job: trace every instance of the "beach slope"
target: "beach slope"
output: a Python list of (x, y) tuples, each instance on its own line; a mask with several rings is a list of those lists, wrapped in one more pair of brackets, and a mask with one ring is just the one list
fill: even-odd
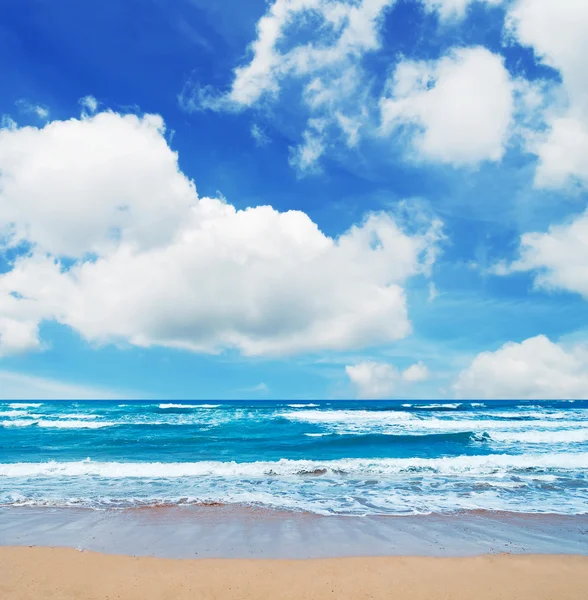
[(588, 587), (588, 557), (536, 555), (492, 555), (464, 558), (385, 557), (300, 560), (254, 560), (196, 559), (182, 560), (108, 555), (57, 548), (1, 547), (0, 552), (0, 597), (4, 600), (37, 600), (41, 598), (58, 598), (62, 600), (137, 600), (230, 599), (327, 599), (478, 600), (585, 600)]

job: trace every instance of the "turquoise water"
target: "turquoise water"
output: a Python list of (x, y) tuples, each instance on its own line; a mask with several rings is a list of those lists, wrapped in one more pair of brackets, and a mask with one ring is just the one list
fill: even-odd
[(137, 402), (103, 401), (99, 402), (0, 402), (0, 505), (86, 506), (98, 509), (171, 504), (236, 503), (318, 513), (356, 515), (442, 513), (469, 510), (509, 511), (531, 513), (588, 514), (588, 401), (542, 402), (475, 402), (447, 403), (397, 401), (379, 402)]

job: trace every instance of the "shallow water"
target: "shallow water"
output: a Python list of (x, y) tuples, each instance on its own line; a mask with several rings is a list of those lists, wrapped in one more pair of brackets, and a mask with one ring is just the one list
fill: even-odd
[(96, 509), (211, 503), (250, 505), (331, 515), (408, 515), (478, 510), (575, 515), (588, 513), (588, 401), (538, 402), (312, 402), (134, 402), (106, 401), (98, 402), (0, 402), (0, 506), (82, 506)]

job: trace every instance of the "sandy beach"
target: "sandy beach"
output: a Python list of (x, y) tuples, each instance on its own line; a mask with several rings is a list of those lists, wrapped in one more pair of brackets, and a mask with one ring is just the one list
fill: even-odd
[(207, 559), (183, 560), (107, 555), (69, 549), (0, 547), (0, 597), (4, 600), (36, 600), (48, 598), (63, 600), (139, 600), (236, 598), (243, 599), (339, 599), (466, 600), (585, 600), (588, 587), (588, 557), (556, 555), (502, 555), (461, 558), (387, 557), (299, 560), (241, 560)]

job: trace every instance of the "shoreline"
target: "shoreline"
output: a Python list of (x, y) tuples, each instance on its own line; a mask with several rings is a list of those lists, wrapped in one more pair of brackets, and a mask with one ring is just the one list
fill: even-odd
[(406, 516), (329, 516), (232, 505), (97, 510), (77, 508), (0, 507), (0, 547), (20, 546), (59, 547), (110, 554), (178, 559), (260, 559), (269, 557), (283, 559), (327, 559), (331, 558), (412, 556), (431, 557), (467, 557), (505, 553), (523, 555), (535, 554), (588, 556), (588, 515), (573, 516), (472, 511), (468, 513)]
[(117, 556), (57, 548), (22, 548), (0, 547), (0, 597), (7, 600), (34, 600), (51, 597), (63, 600), (100, 600), (122, 598), (129, 600), (236, 598), (243, 600), (274, 600), (331, 599), (352, 600), (401, 598), (405, 600), (472, 600), (495, 600), (584, 600), (588, 582), (588, 556), (520, 555), (498, 555), (461, 558), (386, 557), (290, 560), (189, 559), (181, 560), (146, 557)]

